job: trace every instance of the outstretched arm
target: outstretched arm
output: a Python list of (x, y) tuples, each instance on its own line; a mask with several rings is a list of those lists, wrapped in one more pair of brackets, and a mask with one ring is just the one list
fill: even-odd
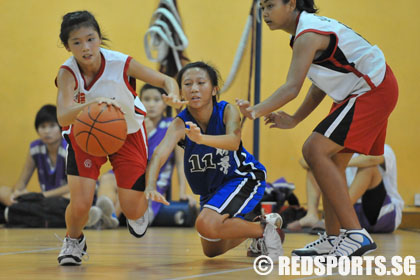
[(174, 149), (176, 145), (184, 136), (184, 132), (185, 126), (183, 121), (179, 118), (175, 118), (172, 122), (167, 131), (163, 139), (155, 150), (154, 150), (152, 158), (147, 166), (146, 171), (146, 187), (145, 191), (146, 197), (165, 204), (170, 205), (167, 201), (160, 193), (156, 191), (156, 187), (157, 181), (159, 174), (161, 168), (168, 158), (170, 154)]
[(169, 105), (173, 107), (178, 108), (189, 102), (185, 101), (181, 101), (178, 85), (176, 81), (172, 78), (166, 75), (147, 67), (132, 59), (130, 62), (127, 72), (127, 75), (143, 81), (157, 87), (163, 88), (166, 91), (167, 95), (162, 96), (163, 100)]
[(186, 191), (187, 186), (186, 181), (186, 179), (184, 171), (184, 151), (181, 147), (177, 146), (175, 148), (175, 163), (176, 167), (180, 194), (179, 193), (180, 200), (187, 200), (190, 205), (192, 205), (196, 204), (196, 201), (193, 196), (187, 194)]
[(264, 116), (280, 108), (298, 96), (300, 90), (303, 84), (304, 80), (317, 52), (327, 49), (330, 40), (328, 35), (322, 35), (310, 32), (302, 35), (294, 42), (292, 59), (286, 81), (286, 83), (279, 88), (268, 98), (262, 102), (251, 107), (248, 101), (240, 100), (236, 100), (241, 109), (241, 113), (246, 117), (253, 119)]
[(283, 111), (274, 112), (269, 114), (265, 116), (264, 120), (266, 125), (271, 124), (270, 129), (275, 127), (285, 129), (293, 128), (310, 114), (321, 102), (324, 98), (326, 94), (324, 92), (314, 85), (312, 85), (309, 90), (307, 95), (305, 99), (294, 115), (291, 116)]
[(193, 141), (197, 143), (221, 149), (228, 150), (236, 151), (239, 147), (241, 139), (240, 115), (236, 107), (230, 104), (227, 104), (224, 113), (224, 121), (226, 128), (226, 135), (211, 135), (201, 134), (200, 128), (195, 124), (191, 122), (185, 122), (190, 127), (185, 129), (186, 135)]

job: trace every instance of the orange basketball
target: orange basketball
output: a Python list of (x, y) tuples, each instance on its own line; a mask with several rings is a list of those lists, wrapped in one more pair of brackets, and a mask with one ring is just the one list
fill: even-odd
[(94, 103), (84, 108), (77, 118), (73, 126), (75, 139), (79, 147), (85, 152), (95, 156), (104, 156), (112, 154), (118, 151), (124, 144), (127, 134), (127, 125), (123, 114), (120, 110), (113, 106), (109, 106), (105, 103)]

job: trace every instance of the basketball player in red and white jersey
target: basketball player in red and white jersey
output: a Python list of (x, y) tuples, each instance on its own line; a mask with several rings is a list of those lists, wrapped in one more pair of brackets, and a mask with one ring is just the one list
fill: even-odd
[[(380, 49), (376, 46), (372, 45), (353, 30), (336, 20), (315, 15), (317, 11), (313, 0), (259, 0), (265, 22), (271, 30), (281, 29), (292, 35), (290, 43), (293, 50), (292, 59), (286, 82), (264, 101), (254, 106), (243, 100), (236, 100), (243, 114), (247, 117), (253, 119), (264, 116), (266, 123), (278, 128), (289, 129), (294, 127), (311, 113), (320, 103), (327, 94), (334, 102), (329, 114), (314, 130), (303, 146), (303, 155), (322, 191), (325, 212), (326, 234), (321, 236), (318, 240), (292, 252), (293, 255), (303, 256), (310, 255), (359, 256), (366, 254), (376, 249), (376, 245), (366, 230), (361, 227), (349, 197), (344, 173), (347, 165), (354, 152), (369, 155), (380, 155), (384, 153), (384, 145), (388, 118), (395, 106), (398, 98), (398, 87), (397, 82)], [(306, 75), (313, 82), (302, 104), (294, 114), (290, 115), (282, 111), (274, 112), (298, 96)]]
[[(147, 141), (144, 120), (146, 110), (129, 82), (131, 77), (165, 89), (168, 95), (163, 97), (168, 104), (177, 107), (183, 104), (179, 99), (178, 87), (175, 80), (169, 77), (142, 65), (127, 55), (100, 47), (103, 41), (99, 25), (93, 15), (86, 11), (79, 11), (65, 14), (61, 26), (60, 39), (67, 50), (73, 54), (61, 67), (58, 73), (56, 81), (58, 89), (57, 104), (57, 114), (60, 125), (67, 128), (64, 133), (68, 142), (67, 171), (71, 197), (66, 213), (67, 234), (58, 258), (59, 265), (74, 264), (81, 264), (82, 257), (86, 254), (86, 240), (82, 230), (88, 218), (88, 213), (93, 201), (96, 183), (101, 165), (107, 161), (107, 157), (95, 157), (84, 152), (77, 146), (72, 130), (72, 124), (81, 110), (88, 104), (105, 102), (110, 106), (115, 106), (121, 109), (125, 114), (128, 132), (127, 138), (122, 148), (116, 153), (109, 156), (115, 175), (118, 187), (118, 192), (121, 208), (128, 220), (128, 227), (131, 234), (139, 238), (145, 234), (148, 225), (147, 212), (148, 203), (144, 193), (145, 187), (145, 172), (147, 160)], [(159, 192), (154, 195), (160, 197)]]

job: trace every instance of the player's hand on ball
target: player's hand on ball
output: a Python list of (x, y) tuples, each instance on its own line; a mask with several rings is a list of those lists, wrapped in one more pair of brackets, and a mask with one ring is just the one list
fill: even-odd
[(158, 192), (157, 190), (151, 188), (147, 188), (145, 191), (146, 198), (163, 204), (168, 205), (170, 204), (163, 195)]
[(294, 118), (294, 117), (288, 114), (283, 111), (277, 111), (279, 112), (274, 112), (269, 114), (264, 117), (265, 122), (265, 126), (271, 124), (269, 128), (274, 128), (289, 129), (293, 128), (297, 125), (297, 121)]
[(103, 103), (107, 104), (109, 106), (113, 106), (117, 108), (124, 114), (126, 113), (122, 110), (122, 109), (119, 103), (116, 101), (112, 99), (104, 97), (97, 97), (94, 102), (96, 102), (100, 104)]
[(188, 137), (193, 141), (199, 144), (201, 144), (202, 134), (200, 128), (194, 123), (189, 121), (185, 123), (186, 125), (185, 132)]
[(163, 94), (162, 97), (163, 101), (168, 105), (177, 109), (181, 108), (184, 105), (188, 104), (188, 101), (184, 101), (180, 100), (178, 95), (176, 94), (171, 94), (167, 95)]

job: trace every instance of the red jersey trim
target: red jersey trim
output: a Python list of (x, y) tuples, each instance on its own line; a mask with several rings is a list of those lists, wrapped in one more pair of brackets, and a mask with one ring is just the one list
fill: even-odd
[[(72, 69), (69, 67), (65, 65), (63, 65), (59, 68), (61, 69), (65, 69), (70, 72), (73, 76), (75, 81), (75, 86), (74, 90), (76, 90), (78, 87), (78, 82), (76, 78), (76, 76)], [(56, 87), (58, 87), (57, 82), (57, 76), (55, 79), (55, 83)]]
[(92, 87), (96, 82), (102, 75), (104, 71), (106, 62), (104, 57), (101, 52), (101, 66), (99, 71), (95, 77), (87, 87), (86, 81), (83, 74), (82, 75), (82, 71), (80, 71), (82, 78), (84, 81), (85, 87), (84, 87), (87, 91), (91, 89)]
[(137, 94), (131, 85), (129, 81), (129, 78), (127, 74), (128, 68), (130, 63), (132, 59), (131, 55), (130, 57), (129, 55), (124, 66), (124, 70), (123, 73), (124, 77), (124, 81), (128, 89), (132, 93), (134, 97), (137, 97)]
[(145, 112), (136, 106), (134, 106), (135, 110), (136, 113), (146, 116), (146, 112)]
[(326, 32), (314, 29), (307, 29), (298, 34), (294, 39), (295, 40), (302, 35), (310, 32), (319, 34), (324, 35), (335, 35), (336, 39), (336, 42), (334, 48), (329, 57), (320, 61), (315, 61), (318, 62), (322, 62), (330, 60), (333, 58), (335, 53), (337, 49), (338, 43), (338, 39), (339, 41), (337, 34), (334, 32)]
[(334, 49), (329, 57), (321, 61), (317, 61), (317, 63), (320, 63), (325, 61), (329, 61), (339, 68), (342, 68), (347, 70), (353, 73), (358, 77), (362, 77), (370, 87), (372, 89), (376, 88), (376, 87), (368, 75), (363, 74), (354, 67), (350, 65), (344, 65), (337, 61), (334, 56), (336, 52), (338, 45), (339, 39), (336, 33), (332, 32), (321, 31), (316, 29), (305, 29), (294, 38), (293, 43), (300, 36), (306, 33), (311, 32), (323, 35), (335, 35), (336, 39), (336, 43)]

